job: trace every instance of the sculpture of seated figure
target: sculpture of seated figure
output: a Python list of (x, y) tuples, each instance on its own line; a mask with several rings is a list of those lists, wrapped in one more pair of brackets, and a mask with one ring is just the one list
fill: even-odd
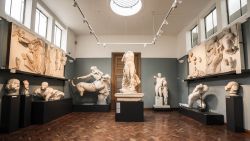
[(239, 84), (237, 83), (238, 82), (233, 81), (229, 82), (225, 87), (226, 92), (227, 91), (229, 96), (237, 96), (238, 94), (237, 95), (239, 88)]
[(155, 88), (155, 105), (159, 106), (166, 105), (167, 105), (168, 93), (167, 83), (166, 78), (161, 76), (161, 73), (158, 73), (156, 77), (155, 75), (154, 77), (156, 81)]
[(122, 88), (120, 90), (121, 93), (137, 93), (135, 87), (136, 89), (136, 86), (140, 84), (140, 80), (136, 73), (136, 71), (134, 61), (134, 53), (131, 51), (127, 51), (123, 56), (121, 61), (124, 62), (123, 74), (122, 83)]
[(92, 92), (99, 92), (98, 99), (98, 100), (97, 104), (102, 105), (108, 104), (107, 103), (107, 99), (110, 93), (110, 76), (107, 74), (103, 75), (105, 74), (99, 70), (96, 66), (91, 66), (91, 73), (87, 75), (79, 77), (76, 78), (79, 79), (84, 79), (92, 77), (95, 79), (92, 83), (80, 82), (79, 83), (75, 85), (72, 79), (72, 81), (71, 81), (73, 86), (75, 86), (77, 90), (80, 94), (82, 96), (83, 96), (85, 91)]
[(46, 82), (42, 82), (41, 87), (35, 90), (34, 94), (41, 97), (46, 101), (50, 101), (59, 100), (63, 98), (64, 98), (64, 93), (58, 90), (52, 89), (54, 88), (49, 87), (49, 84)]
[(11, 95), (9, 96), (14, 95), (19, 95), (20, 83), (21, 82), (17, 79), (12, 79), (8, 80), (8, 82), (6, 86), (7, 92), (8, 92), (7, 95)]

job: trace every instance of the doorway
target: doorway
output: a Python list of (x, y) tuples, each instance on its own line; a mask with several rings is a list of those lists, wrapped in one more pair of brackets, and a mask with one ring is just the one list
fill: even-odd
[[(121, 89), (122, 85), (123, 70), (124, 64), (121, 60), (123, 56), (124, 53), (122, 52), (115, 52), (117, 53), (112, 53), (112, 91), (111, 96), (112, 94), (111, 101), (111, 108), (112, 110), (115, 109), (116, 100), (115, 97), (115, 93), (119, 93), (119, 89)], [(136, 71), (136, 73), (140, 79), (141, 81), (141, 53), (134, 53), (134, 60)], [(139, 84), (136, 88), (137, 92), (141, 92), (141, 84)]]

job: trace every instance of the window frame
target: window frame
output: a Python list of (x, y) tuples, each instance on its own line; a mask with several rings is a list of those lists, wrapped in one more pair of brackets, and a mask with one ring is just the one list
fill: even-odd
[[(230, 19), (229, 10), (229, 2), (228, 1), (230, 0), (226, 0), (226, 4), (227, 16), (227, 20), (228, 24), (232, 23), (233, 22), (244, 15), (245, 14), (247, 13), (248, 9), (247, 10), (247, 5), (243, 7), (242, 6), (242, 0), (239, 0), (240, 5), (240, 9), (235, 12), (236, 14), (239, 10), (240, 14), (240, 16), (236, 18)], [(246, 7), (246, 11), (247, 12), (243, 13), (243, 8)]]
[[(59, 27), (61, 26), (55, 23), (54, 28), (54, 37), (53, 42), (55, 45), (61, 48), (62, 48), (62, 41), (63, 29)], [(56, 39), (55, 41), (56, 37), (56, 34), (55, 33), (57, 27), (61, 32), (60, 37), (60, 45), (58, 46), (56, 43)]]
[[(210, 11), (209, 12), (204, 18), (205, 31), (205, 35), (206, 39), (210, 37), (216, 33), (217, 31), (218, 21), (217, 20), (217, 24), (215, 27), (214, 24), (214, 17), (213, 14), (215, 9), (216, 11), (216, 19), (217, 17), (217, 11), (216, 7), (214, 8)], [(208, 36), (207, 28), (206, 19), (211, 13), (212, 15), (212, 22), (213, 28), (210, 30), (212, 30), (212, 34)]]
[(26, 0), (23, 0), (23, 11), (20, 11), (23, 13), (19, 13), (23, 15), (19, 18), (21, 18), (20, 21), (12, 16), (11, 13), (12, 13), (12, 6), (13, 0), (11, 0), (10, 5), (10, 11), (9, 12), (10, 14), (6, 13), (6, 9), (5, 11), (6, 7), (6, 0), (5, 0), (4, 13), (16, 21), (20, 22), (18, 23), (24, 24), (25, 20), (26, 5)]
[[(42, 10), (37, 7), (36, 8), (36, 12), (34, 13), (37, 14), (37, 11), (39, 11), (39, 20), (38, 27), (38, 31), (36, 32), (36, 18), (35, 19), (35, 32), (41, 36), (45, 38), (46, 39), (47, 39), (48, 33), (48, 27), (49, 23), (47, 22), (49, 22), (49, 18)], [(46, 19), (46, 27), (45, 36), (44, 36), (39, 33), (40, 29), (39, 31), (40, 27), (39, 29), (40, 21), (40, 14), (41, 14), (46, 17), (47, 21)], [(35, 18), (36, 16), (35, 14)]]
[[(198, 24), (196, 24), (193, 28), (192, 27), (190, 31), (191, 37), (191, 48), (195, 47), (197, 44), (198, 46), (199, 34)], [(193, 32), (192, 32), (196, 27), (197, 29), (197, 43), (196, 44), (192, 44), (194, 43), (193, 40), (194, 39), (193, 36)]]

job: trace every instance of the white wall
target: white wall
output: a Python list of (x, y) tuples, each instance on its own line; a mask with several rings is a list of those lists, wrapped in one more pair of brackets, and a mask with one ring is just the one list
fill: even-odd
[[(136, 52), (141, 52), (142, 57), (145, 58), (177, 58), (176, 37), (172, 36), (163, 36), (157, 41), (155, 45), (151, 45), (144, 47), (142, 46), (144, 45), (107, 45), (106, 47), (100, 46), (98, 46), (93, 36), (87, 35), (83, 36), (81, 36), (77, 37), (76, 58), (111, 58), (112, 51), (113, 52), (125, 52), (129, 50)], [(151, 42), (152, 40), (152, 36), (147, 36), (137, 35), (139, 36), (132, 35), (128, 36), (118, 35), (116, 35), (111, 36), (102, 36), (100, 37), (101, 41), (106, 42)]]
[[(187, 54), (191, 47), (190, 31), (194, 26), (198, 24), (199, 32), (199, 43), (200, 43), (206, 40), (205, 37), (205, 33), (204, 18), (216, 5), (217, 13), (217, 33), (213, 34), (215, 35), (219, 33), (225, 28), (234, 24), (238, 22), (244, 22), (250, 15), (250, 0), (248, 0), (248, 6), (247, 4), (248, 9), (249, 9), (247, 13), (241, 17), (230, 24), (228, 26), (227, 19), (227, 15), (226, 0), (211, 0), (209, 4), (199, 13), (197, 15), (192, 21), (185, 26), (177, 36), (177, 43), (178, 51), (177, 58), (180, 58)], [(212, 37), (211, 35), (210, 39)]]

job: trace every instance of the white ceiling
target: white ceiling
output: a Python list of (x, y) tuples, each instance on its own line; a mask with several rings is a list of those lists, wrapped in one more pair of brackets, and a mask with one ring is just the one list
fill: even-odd
[[(169, 9), (173, 1), (174, 0), (142, 0), (143, 4), (142, 10), (137, 14), (133, 16), (129, 17), (124, 17), (117, 15), (111, 11), (109, 4), (111, 0), (77, 0), (77, 1), (86, 17), (93, 28), (97, 35), (153, 35), (159, 27), (165, 15)], [(87, 26), (82, 22), (82, 18), (78, 9), (72, 6), (73, 0), (42, 0), (59, 19), (67, 26), (73, 30), (75, 34), (79, 35), (88, 34), (89, 32)], [(175, 35), (179, 33), (181, 29), (194, 19), (201, 10), (207, 5), (210, 0), (183, 0), (182, 4), (178, 6), (178, 7), (169, 18), (168, 22), (169, 22), (168, 26), (164, 30), (167, 35)]]

